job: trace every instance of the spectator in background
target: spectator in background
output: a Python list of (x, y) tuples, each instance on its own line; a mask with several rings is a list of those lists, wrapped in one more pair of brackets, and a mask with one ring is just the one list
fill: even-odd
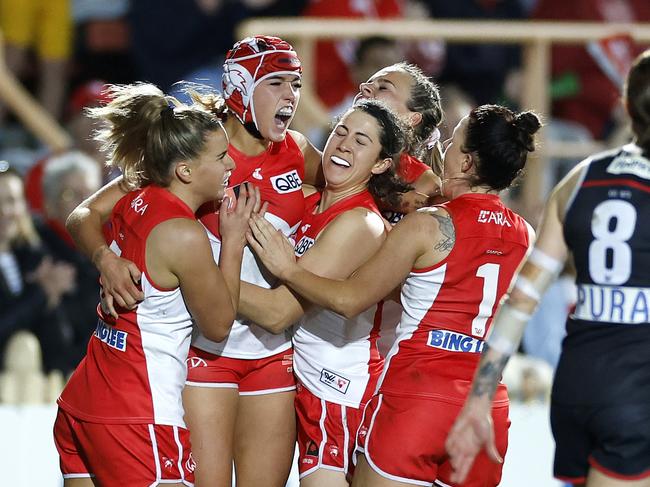
[(369, 79), (377, 72), (383, 68), (390, 65), (396, 64), (403, 60), (404, 54), (399, 44), (394, 40), (379, 36), (373, 36), (360, 41), (355, 52), (354, 58), (354, 62), (348, 66), (349, 75), (353, 85), (353, 89), (347, 93), (345, 99), (331, 110), (332, 116), (339, 116), (349, 109), (352, 105), (359, 91), (359, 86), (364, 83)]
[[(330, 108), (341, 104), (348, 94), (356, 91), (358, 84), (353, 78), (349, 68), (354, 62), (358, 41), (349, 40), (335, 42), (323, 41), (317, 43), (316, 52), (316, 66), (315, 81), (317, 93), (324, 104)], [(403, 16), (402, 2), (395, 0), (312, 0), (302, 14), (307, 17), (327, 17), (383, 19), (399, 18)], [(386, 66), (390, 62), (384, 61), (380, 66)]]
[[(551, 94), (553, 101), (552, 113), (554, 117), (578, 123), (587, 128), (594, 138), (601, 139), (607, 136), (612, 128), (612, 117), (613, 111), (619, 100), (621, 87), (612, 82), (583, 45), (553, 45), (552, 50), (552, 75)], [(650, 22), (650, 3), (646, 0), (540, 0), (533, 14), (535, 20), (591, 21), (606, 22)], [(631, 59), (638, 53), (634, 52), (626, 55)], [(623, 44), (619, 44), (619, 48), (630, 49)]]
[[(91, 158), (99, 169), (103, 182), (108, 182), (116, 176), (118, 171), (104, 164), (105, 157), (101, 150), (101, 144), (92, 136), (95, 129), (94, 121), (86, 115), (85, 109), (104, 105), (110, 100), (104, 91), (105, 83), (100, 80), (92, 80), (80, 86), (72, 92), (68, 103), (67, 114), (67, 128), (73, 139), (74, 146), (84, 153), (84, 159)], [(42, 215), (44, 210), (44, 192), (43, 175), (45, 168), (53, 158), (57, 158), (60, 154), (48, 154), (30, 167), (25, 176), (25, 191), (30, 210), (35, 214)]]
[[(471, 96), (477, 104), (494, 103), (500, 100), (506, 76), (520, 65), (520, 48), (514, 46), (486, 44), (464, 44), (449, 44), (446, 48), (446, 64), (438, 79), (441, 84), (452, 83)], [(427, 7), (432, 18), (436, 20), (446, 19), (477, 20), (513, 20), (525, 18), (525, 10), (518, 0), (456, 0), (452, 2), (445, 0), (421, 0)]]
[(43, 359), (46, 369), (54, 368), (68, 372), (73, 370), (85, 354), (88, 338), (96, 324), (96, 306), (99, 294), (99, 275), (91, 261), (78, 251), (72, 239), (65, 228), (65, 221), (74, 208), (101, 187), (102, 182), (100, 169), (95, 160), (80, 151), (70, 151), (48, 160), (44, 170), (43, 179), (44, 201), (43, 218), (37, 221), (37, 230), (44, 244), (55, 260), (69, 265), (74, 271), (74, 287), (62, 298), (61, 305), (62, 319), (57, 326), (46, 326), (37, 331), (43, 350)]
[(53, 262), (50, 256), (46, 254), (29, 215), (23, 192), (23, 183), (18, 174), (4, 161), (0, 161), (0, 364), (8, 338), (16, 331), (22, 329), (33, 331), (45, 327), (58, 327), (62, 319), (60, 304), (63, 296), (74, 287), (74, 272), (70, 266)]
[(67, 62), (71, 55), (72, 45), (72, 21), (70, 11), (70, 0), (0, 0), (0, 29), (3, 35), (5, 46), (5, 55), (7, 67), (18, 77), (25, 75), (29, 69), (30, 51), (34, 51), (38, 60), (38, 97), (40, 102), (54, 118), (60, 119), (67, 83)]

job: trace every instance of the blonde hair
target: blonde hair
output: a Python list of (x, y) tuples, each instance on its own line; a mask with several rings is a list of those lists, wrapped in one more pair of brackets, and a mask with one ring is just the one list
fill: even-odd
[(95, 138), (103, 144), (102, 149), (108, 152), (110, 165), (117, 167), (122, 171), (124, 182), (128, 189), (135, 189), (151, 183), (165, 187), (171, 182), (173, 164), (181, 160), (194, 158), (203, 149), (207, 134), (223, 127), (222, 122), (225, 118), (225, 101), (218, 95), (201, 95), (195, 92), (191, 93), (193, 103), (189, 105), (183, 104), (173, 97), (167, 96), (155, 85), (143, 83), (129, 85), (110, 85), (106, 94), (113, 100), (105, 106), (87, 109), (89, 116), (104, 121), (104, 127), (97, 131)]
[(13, 177), (20, 182), (24, 210), (17, 218), (18, 233), (8, 241), (10, 246), (21, 245), (26, 245), (33, 248), (40, 246), (41, 240), (37, 232), (27, 206), (24, 195), (24, 186), (22, 178), (20, 176), (15, 170), (9, 168), (4, 171), (0, 171), (0, 178), (5, 177)]

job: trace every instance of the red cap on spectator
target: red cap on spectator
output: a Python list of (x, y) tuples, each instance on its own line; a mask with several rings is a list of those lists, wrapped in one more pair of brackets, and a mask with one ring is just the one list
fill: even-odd
[(85, 108), (100, 105), (104, 105), (112, 100), (106, 91), (107, 84), (101, 80), (91, 80), (76, 88), (71, 94), (68, 105), (68, 115), (71, 117), (78, 114), (80, 112)]

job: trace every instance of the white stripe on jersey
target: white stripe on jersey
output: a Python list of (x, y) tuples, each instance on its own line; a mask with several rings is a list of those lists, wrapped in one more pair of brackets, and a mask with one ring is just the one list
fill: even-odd
[(138, 327), (140, 328), (142, 346), (146, 361), (147, 373), (151, 390), (151, 398), (153, 407), (154, 423), (158, 424), (175, 425), (185, 427), (183, 417), (184, 413), (181, 397), (187, 374), (185, 360), (188, 355), (192, 329), (192, 319), (187, 309), (179, 288), (169, 291), (158, 290), (149, 282), (147, 274), (143, 273), (141, 280), (143, 293), (147, 297), (136, 309)]
[(402, 287), (401, 300), (403, 310), (401, 319), (396, 331), (396, 339), (386, 358), (383, 372), (378, 381), (377, 390), (379, 390), (382, 384), (390, 365), (391, 359), (398, 353), (400, 342), (411, 338), (426, 314), (433, 305), (444, 282), (447, 264), (446, 264), (426, 272), (411, 272)]
[[(207, 352), (232, 358), (249, 359), (262, 359), (282, 352), (291, 348), (290, 329), (280, 334), (272, 334), (250, 321), (238, 316), (234, 323), (228, 336), (223, 342), (215, 342), (207, 339), (196, 329), (192, 341), (192, 345)], [(243, 255), (240, 278), (244, 281), (267, 289), (271, 288), (277, 281), (268, 271), (262, 272), (255, 256), (249, 248), (245, 246)], [(299, 223), (292, 227), (279, 217), (267, 212), (264, 217), (287, 236), (291, 235), (298, 227)], [(214, 259), (218, 264), (221, 246), (220, 240), (208, 230), (206, 230), (211, 246)]]

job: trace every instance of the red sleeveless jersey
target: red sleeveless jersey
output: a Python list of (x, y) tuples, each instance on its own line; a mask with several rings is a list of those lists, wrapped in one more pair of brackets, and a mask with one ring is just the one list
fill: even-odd
[[(384, 363), (377, 349), (380, 320), (377, 304), (367, 310), (352, 318), (348, 319), (332, 311), (318, 307), (310, 308), (294, 331), (293, 341), (294, 349), (294, 372), (307, 389), (320, 399), (357, 408), (366, 402), (375, 391), (376, 383)], [(320, 199), (320, 194), (314, 194), (306, 199), (307, 209), (302, 224), (295, 237), (295, 255), (300, 257), (309, 250), (320, 233), (338, 216), (355, 208), (365, 208), (381, 216), (372, 196), (367, 190), (339, 201), (321, 213), (316, 213)]]
[[(380, 385), (380, 392), (435, 398), (461, 404), (469, 392), (484, 340), (499, 302), (505, 293), (518, 266), (528, 250), (531, 236), (528, 224), (521, 217), (505, 207), (497, 195), (477, 194), (465, 194), (441, 206), (451, 214), (455, 231), (455, 245), (445, 260), (429, 268), (412, 270), (402, 289), (401, 300), (404, 310), (397, 331), (397, 341), (390, 351)], [(497, 402), (507, 400), (505, 386), (500, 385), (495, 398)]]
[[(287, 134), (283, 141), (271, 143), (264, 153), (254, 156), (246, 156), (230, 144), (228, 152), (237, 165), (230, 178), (230, 185), (236, 186), (245, 182), (249, 182), (260, 188), (261, 200), (270, 203), (265, 218), (288, 237), (295, 232), (304, 213), (305, 204), (302, 189), (302, 180), (304, 176), (304, 156), (291, 135)], [(197, 333), (193, 340), (192, 345), (204, 351), (232, 358), (249, 359), (259, 359), (274, 355), (290, 348), (290, 329), (281, 334), (272, 334), (250, 321), (238, 316), (234, 323), (227, 339), (221, 342), (214, 342)], [(275, 278), (267, 272), (260, 269), (255, 255), (246, 246), (243, 256), (241, 272), (241, 280), (269, 289), (275, 282)], [(208, 231), (214, 257), (218, 263), (220, 253), (220, 236), (218, 228), (218, 208), (213, 202), (202, 207), (197, 214)]]
[(186, 360), (191, 339), (192, 319), (185, 305), (179, 288), (163, 289), (156, 286), (147, 270), (145, 256), (147, 238), (154, 227), (167, 220), (179, 218), (195, 219), (193, 211), (182, 201), (166, 189), (151, 185), (142, 190), (127, 193), (113, 209), (107, 241), (114, 252), (133, 262), (142, 273), (141, 287), (145, 297), (134, 310), (121, 311), (117, 320), (100, 315), (97, 327), (89, 342), (86, 356), (73, 374), (58, 401), (60, 407), (83, 421), (103, 423), (149, 423), (174, 425), (184, 427), (181, 394), (186, 376)]

